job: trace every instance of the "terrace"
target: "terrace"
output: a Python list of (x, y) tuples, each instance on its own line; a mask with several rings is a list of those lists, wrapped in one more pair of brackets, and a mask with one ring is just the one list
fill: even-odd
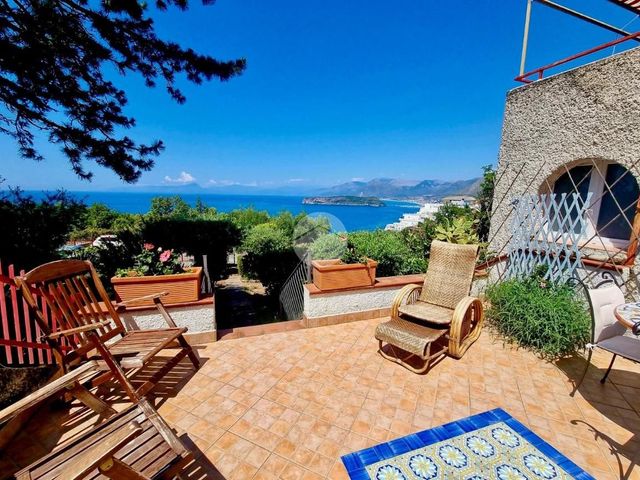
[[(580, 356), (554, 364), (546, 362), (527, 351), (506, 346), (486, 328), (480, 338), (460, 361), (445, 356), (427, 375), (417, 375), (380, 357), (373, 334), (381, 318), (341, 324), (221, 341), (198, 348), (204, 365), (195, 374), (187, 368), (165, 379), (153, 397), (156, 408), (198, 457), (182, 478), (270, 479), (275, 478), (307, 479), (324, 478), (339, 479), (348, 478), (339, 456), (379, 443), (500, 406), (598, 479), (640, 478), (640, 468), (636, 467), (640, 428), (638, 366), (620, 359), (605, 386), (598, 382), (611, 357), (596, 351), (590, 373), (574, 397), (569, 396), (585, 364)], [(5, 477), (96, 422), (96, 418), (77, 403), (69, 409), (43, 409), (0, 456), (0, 477)], [(117, 409), (123, 409), (127, 402), (116, 393), (110, 399)]]
[[(524, 72), (532, 0), (528, 1), (521, 74), (516, 79), (528, 84), (508, 94), (500, 162), (496, 172), (487, 238), (479, 239), (469, 218), (472, 240), (449, 243), (487, 243), (483, 263), (476, 263), (477, 245), (466, 277), (458, 273), (459, 260), (438, 269), (433, 238), (429, 238), (429, 268), (440, 272), (432, 296), (447, 296), (447, 275), (463, 286), (455, 308), (426, 300), (427, 307), (440, 307), (428, 328), (417, 321), (426, 319), (399, 309), (400, 301), (418, 303), (423, 299), (412, 286), (425, 280), (424, 274), (377, 277), (367, 254), (349, 266), (330, 256), (328, 263), (312, 265), (307, 253), (278, 291), (282, 310), (290, 321), (254, 325), (258, 309), (235, 304), (225, 310), (216, 301), (236, 293), (237, 277), (218, 282), (216, 294), (203, 287), (199, 270), (165, 275), (189, 275), (194, 288), (179, 287), (177, 293), (192, 292), (196, 298), (168, 300), (168, 311), (155, 312), (151, 297), (121, 315), (128, 328), (118, 332), (115, 310), (109, 321), (99, 317), (113, 310), (106, 292), (99, 302), (83, 293), (84, 278), (42, 288), (28, 308), (25, 300), (40, 282), (0, 275), (1, 352), (8, 365), (21, 367), (55, 363), (84, 340), (81, 353), (67, 360), (97, 367), (96, 347), (106, 365), (115, 335), (127, 331), (140, 358), (121, 348), (119, 362), (140, 360), (140, 365), (129, 362), (134, 390), (110, 363), (111, 376), (93, 371), (91, 381), (117, 379), (91, 390), (119, 413), (149, 400), (194, 457), (180, 474), (181, 479), (359, 479), (343, 456), (375, 446), (395, 454), (384, 461), (418, 450), (414, 434), (463, 419), (486, 412), (499, 407), (548, 443), (537, 450), (548, 458), (550, 444), (596, 479), (640, 479), (640, 402), (639, 365), (619, 358), (606, 383), (600, 381), (612, 354), (596, 348), (587, 375), (580, 381), (587, 360), (575, 350), (584, 346), (588, 335), (567, 340), (571, 348), (552, 351), (555, 361), (545, 360), (532, 351), (506, 342), (498, 333), (501, 321), (521, 319), (519, 336), (512, 334), (512, 341), (545, 353), (540, 344), (586, 327), (577, 308), (567, 313), (562, 302), (546, 302), (546, 311), (521, 289), (505, 303), (531, 302), (527, 309), (508, 312), (491, 326), (482, 327), (481, 305), (496, 312), (500, 307), (488, 288), (514, 280), (542, 296), (577, 300), (560, 294), (577, 278), (591, 287), (604, 269), (622, 290), (591, 310), (594, 322), (607, 306), (610, 319), (621, 302), (638, 297), (640, 218), (637, 129), (639, 116), (628, 106), (640, 90), (640, 49), (631, 50), (538, 82), (548, 71), (625, 42), (637, 42), (640, 34), (625, 32), (546, 0), (534, 1), (619, 33), (620, 39), (528, 72)], [(69, 452), (70, 442), (109, 423), (78, 401), (44, 401), (0, 454), (0, 478), (7, 478), (51, 452)], [(416, 374), (380, 356), (374, 332), (391, 315), (395, 321), (411, 318), (438, 343), (447, 324), (449, 356), (440, 356), (424, 374)], [(174, 331), (185, 326), (202, 362), (185, 358), (172, 370), (164, 370), (178, 335), (160, 346), (166, 321)], [(163, 455), (153, 434), (132, 422), (125, 426), (139, 429), (140, 443), (126, 438), (128, 461), (141, 463)], [(528, 478), (504, 476), (478, 456), (463, 478)], [(451, 345), (476, 329), (482, 333), (460, 360), (454, 358)], [(479, 308), (458, 308), (472, 291)], [(541, 333), (540, 325), (553, 332), (537, 344), (528, 340)], [(66, 331), (58, 349), (52, 345), (57, 329)], [(615, 0), (636, 12), (637, 0)], [(448, 324), (438, 320), (443, 309), (452, 311)], [(91, 476), (100, 462), (72, 478)], [(156, 372), (169, 372), (150, 390)], [(164, 253), (147, 243), (142, 248), (159, 256)], [(0, 420), (0, 445), (10, 434), (4, 435), (4, 418)], [(184, 341), (179, 354), (195, 356)], [(124, 284), (140, 281), (133, 277), (110, 281)], [(406, 478), (377, 473), (376, 480)], [(514, 464), (527, 456), (508, 452)], [(87, 317), (103, 326), (85, 328)], [(101, 329), (106, 339), (84, 333)], [(590, 343), (605, 343), (596, 334)], [(608, 323), (610, 331), (624, 327)]]

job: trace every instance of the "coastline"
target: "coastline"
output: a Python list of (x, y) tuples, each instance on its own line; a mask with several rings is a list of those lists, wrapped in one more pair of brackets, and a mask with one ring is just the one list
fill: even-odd
[[(198, 198), (207, 205), (215, 208), (223, 214), (236, 209), (250, 208), (266, 211), (273, 216), (287, 210), (294, 216), (303, 212), (314, 216), (326, 214), (342, 223), (346, 231), (369, 230), (384, 229), (388, 224), (396, 222), (407, 213), (417, 213), (421, 204), (402, 200), (390, 200), (382, 207), (329, 205), (302, 205), (303, 196), (279, 195), (231, 195), (192, 193), (144, 192), (82, 191), (67, 191), (67, 193), (78, 200), (84, 201), (87, 205), (102, 203), (119, 212), (135, 214), (143, 214), (149, 211), (152, 198), (178, 196), (194, 207)], [(24, 193), (33, 197), (37, 201), (46, 197), (46, 192), (29, 190)]]
[(385, 202), (393, 202), (398, 204), (402, 204), (413, 205), (420, 207), (424, 206), (424, 205), (429, 202), (406, 199), (390, 198), (384, 197), (380, 197), (380, 201), (381, 200)]

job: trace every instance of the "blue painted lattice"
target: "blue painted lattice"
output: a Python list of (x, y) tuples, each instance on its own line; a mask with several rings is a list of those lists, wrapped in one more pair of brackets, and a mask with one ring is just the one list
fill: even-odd
[(578, 193), (564, 194), (525, 195), (517, 199), (511, 229), (511, 237), (508, 248), (508, 263), (506, 273), (507, 278), (529, 276), (540, 265), (548, 266), (545, 278), (552, 281), (567, 281), (581, 264), (581, 252), (579, 246), (587, 234), (587, 215), (592, 193), (589, 193), (584, 200)]

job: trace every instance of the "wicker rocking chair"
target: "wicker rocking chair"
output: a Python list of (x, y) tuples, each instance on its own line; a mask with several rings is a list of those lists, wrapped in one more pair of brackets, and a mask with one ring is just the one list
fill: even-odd
[[(385, 358), (399, 364), (416, 373), (424, 373), (428, 369), (431, 360), (446, 353), (456, 358), (461, 358), (469, 347), (479, 337), (484, 319), (483, 307), (480, 300), (469, 295), (474, 272), (478, 245), (458, 245), (434, 240), (432, 244), (428, 270), (423, 285), (406, 285), (395, 297), (391, 311), (391, 320), (378, 325), (374, 336), (379, 342), (379, 353)], [(424, 361), (424, 365), (416, 368), (406, 361), (415, 356)], [(389, 345), (392, 355), (383, 350), (383, 341)], [(397, 352), (395, 347), (405, 352)]]

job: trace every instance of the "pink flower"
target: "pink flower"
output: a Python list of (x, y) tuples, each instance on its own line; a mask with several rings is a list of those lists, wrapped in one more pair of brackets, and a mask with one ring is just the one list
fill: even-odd
[(146, 251), (150, 251), (154, 249), (156, 247), (151, 243), (144, 243), (143, 247)]
[(170, 258), (172, 254), (172, 250), (165, 250), (165, 251), (161, 253), (159, 258), (162, 263), (163, 263), (167, 262)]

